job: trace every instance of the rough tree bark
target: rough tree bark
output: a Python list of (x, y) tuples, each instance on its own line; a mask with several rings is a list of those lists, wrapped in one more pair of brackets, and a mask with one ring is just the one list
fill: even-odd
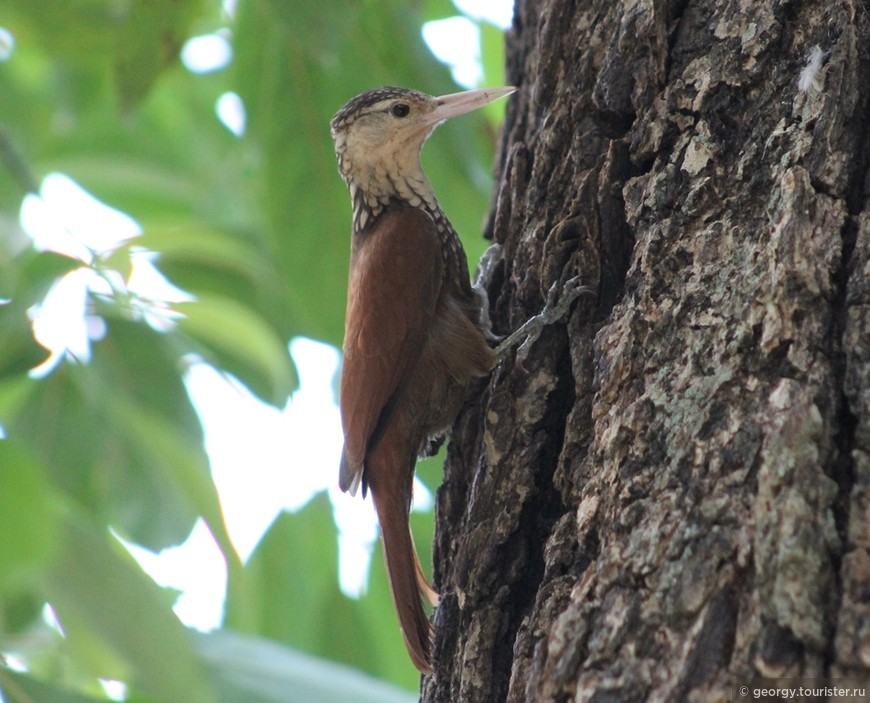
[[(597, 301), (580, 300), (564, 323), (547, 329), (523, 364), (504, 360), (457, 421), (437, 502), (436, 583), (444, 598), (435, 615), (438, 674), (424, 681), (423, 700), (434, 702), (732, 700), (732, 687), (765, 678), (870, 680), (870, 214), (868, 207), (869, 7), (860, 1), (650, 0), (519, 0), (508, 44), (508, 80), (521, 88), (509, 109), (499, 170), (500, 187), (487, 230), (503, 247), (503, 257), (488, 281), (496, 328), (505, 333), (541, 308), (548, 286), (579, 273), (600, 292)], [(797, 85), (813, 45), (825, 52), (818, 74), (805, 93)]]

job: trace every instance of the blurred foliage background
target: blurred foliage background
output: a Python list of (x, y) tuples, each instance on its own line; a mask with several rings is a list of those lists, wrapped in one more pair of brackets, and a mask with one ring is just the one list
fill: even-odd
[[(330, 501), (321, 493), (299, 512), (280, 514), (245, 565), (232, 547), (204, 448), (202, 428), (185, 386), (185, 370), (195, 358), (235, 376), (262, 400), (283, 408), (297, 384), (287, 342), (301, 335), (341, 345), (350, 221), (348, 195), (337, 173), (328, 127), (331, 116), (353, 95), (381, 84), (406, 85), (437, 94), (459, 89), (420, 39), (424, 22), (458, 14), (448, 0), (359, 0), (342, 4), (244, 0), (225, 6), (216, 0), (73, 0), (3, 4), (0, 15), (0, 374), (0, 691), (5, 702), (81, 702), (116, 698), (139, 702), (405, 701), (419, 681), (403, 650), (380, 558), (374, 559), (367, 596), (352, 601), (338, 590), (336, 533)], [(473, 262), (484, 248), (478, 234), (488, 199), (497, 109), (443, 127), (424, 153), (424, 165)], [(183, 626), (172, 610), (176, 595), (153, 582), (118, 539), (156, 551), (184, 542), (197, 520), (205, 521), (227, 561), (228, 585), (223, 628), (202, 634)], [(104, 203), (132, 217), (142, 234), (107, 248), (80, 247), (80, 256), (42, 249), (21, 228), (19, 216), (24, 196), (46, 200), (42, 178), (63, 173)], [(45, 374), (30, 373), (49, 353), (33, 339), (32, 314), (61, 279), (83, 272), (89, 277), (84, 308), (92, 334), (86, 355), (68, 352)], [(178, 54), (189, 38), (215, 33), (228, 40), (234, 57), (225, 68), (202, 74), (184, 69)], [(148, 252), (162, 274), (192, 299), (171, 305), (143, 297), (130, 283), (135, 255)], [(483, 25), (484, 84), (501, 84), (501, 31)], [(228, 96), (244, 105), (245, 125), (235, 134), (216, 118), (216, 104)], [(420, 548), (431, 543), (432, 515), (413, 515)], [(55, 215), (72, 239), (82, 229)]]

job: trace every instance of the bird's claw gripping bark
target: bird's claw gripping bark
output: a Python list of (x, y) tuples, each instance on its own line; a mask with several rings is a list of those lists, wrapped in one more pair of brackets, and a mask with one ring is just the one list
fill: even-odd
[(517, 361), (522, 362), (528, 355), (533, 344), (538, 338), (546, 326), (554, 323), (564, 318), (573, 302), (581, 295), (588, 294), (595, 294), (595, 288), (581, 284), (579, 275), (567, 280), (560, 290), (558, 281), (551, 286), (548, 292), (546, 304), (542, 311), (528, 320), (515, 331), (502, 340), (495, 349), (496, 355), (500, 356), (518, 343), (517, 354)]

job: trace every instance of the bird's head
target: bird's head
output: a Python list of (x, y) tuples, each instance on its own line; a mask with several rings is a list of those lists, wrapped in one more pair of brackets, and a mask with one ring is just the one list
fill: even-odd
[(356, 188), (378, 199), (395, 196), (402, 197), (400, 182), (427, 184), (420, 165), (420, 152), (424, 142), (438, 124), (448, 119), (474, 110), (515, 91), (513, 87), (475, 90), (434, 97), (412, 89), (386, 87), (358, 95), (346, 104), (332, 119), (331, 128), (341, 174), (352, 190)]

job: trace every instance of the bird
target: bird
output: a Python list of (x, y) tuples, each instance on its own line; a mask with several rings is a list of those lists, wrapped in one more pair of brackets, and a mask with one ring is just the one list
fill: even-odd
[(466, 255), (455, 230), (439, 204), (419, 161), (424, 142), (439, 124), (515, 92), (513, 87), (472, 90), (435, 97), (413, 89), (388, 86), (362, 93), (349, 101), (330, 121), (339, 171), (349, 190), (352, 207), (352, 233), (339, 405), (344, 439), (338, 482), (344, 492), (370, 491), (378, 520), (390, 587), (404, 641), (413, 664), (424, 674), (434, 673), (431, 626), (420, 596), (436, 607), (438, 598), (421, 569), (408, 522), (416, 460), (426, 450), (431, 439), (442, 435), (452, 425), (474, 380), (488, 375), (496, 363), (497, 351), (491, 347), (488, 317), (482, 295), (471, 283)]

